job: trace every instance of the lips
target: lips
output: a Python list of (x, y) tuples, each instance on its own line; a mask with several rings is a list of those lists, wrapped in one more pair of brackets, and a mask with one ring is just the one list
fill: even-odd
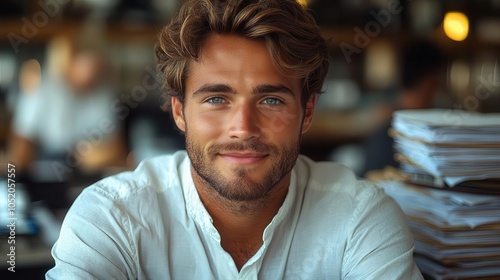
[(223, 152), (225, 153), (220, 153), (219, 156), (228, 161), (232, 163), (241, 164), (253, 164), (257, 163), (267, 157), (268, 155), (263, 153), (255, 152)]

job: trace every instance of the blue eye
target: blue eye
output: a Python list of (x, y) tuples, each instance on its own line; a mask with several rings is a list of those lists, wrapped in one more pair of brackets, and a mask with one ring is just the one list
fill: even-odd
[(263, 103), (269, 105), (279, 105), (283, 103), (278, 99), (274, 98), (273, 98), (267, 98), (263, 100)]
[(225, 102), (225, 100), (223, 98), (219, 97), (213, 97), (208, 99), (207, 98), (206, 102), (214, 104), (219, 104)]

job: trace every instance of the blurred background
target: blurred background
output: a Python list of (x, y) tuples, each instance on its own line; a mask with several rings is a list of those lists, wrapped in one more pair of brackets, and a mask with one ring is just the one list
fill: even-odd
[[(184, 147), (183, 139), (167, 113), (159, 109), (162, 102), (159, 84), (156, 76), (153, 49), (158, 31), (180, 7), (182, 0), (2, 0), (0, 4), (0, 163), (15, 163), (18, 195), (30, 203), (16, 213), (26, 221), (17, 229), (20, 240), (18, 269), (31, 277), (40, 276), (53, 264), (48, 249), (57, 237), (58, 224), (73, 200), (84, 187), (107, 175), (133, 168), (146, 157), (173, 152)], [(300, 0), (311, 10), (329, 43), (332, 61), (323, 94), (319, 99), (313, 127), (303, 138), (302, 153), (316, 160), (339, 160), (353, 169), (361, 177), (365, 172), (393, 164), (391, 143), (387, 131), (393, 111), (400, 109), (441, 108), (483, 112), (500, 112), (500, 76), (498, 61), (500, 54), (500, 0), (420, 0), (406, 1), (384, 0)], [(7, 262), (1, 262), (2, 273)], [(6, 246), (2, 239), (0, 250)], [(2, 174), (8, 169), (2, 165)]]

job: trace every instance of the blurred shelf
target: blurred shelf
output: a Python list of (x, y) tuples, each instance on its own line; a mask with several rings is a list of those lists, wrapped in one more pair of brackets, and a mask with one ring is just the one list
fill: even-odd
[[(0, 44), (9, 44), (14, 40), (22, 40), (23, 43), (45, 43), (53, 37), (59, 35), (64, 35), (77, 36), (80, 31), (84, 30), (85, 26), (83, 22), (73, 21), (63, 21), (65, 22), (50, 21), (44, 25), (36, 26), (32, 21), (30, 25), (20, 20), (9, 20), (7, 21), (0, 21)], [(156, 26), (151, 24), (133, 23), (109, 23), (103, 27), (106, 36), (110, 41), (129, 42), (149, 42), (154, 43), (156, 39), (157, 34), (160, 30), (161, 26)]]
[[(482, 50), (486, 48), (496, 48), (500, 47), (500, 42), (487, 42), (474, 38), (474, 34), (469, 34), (469, 36), (466, 40), (459, 42), (454, 41), (448, 38), (440, 28), (434, 31), (434, 33), (427, 36), (418, 36), (407, 30), (393, 31), (382, 31), (378, 34), (374, 36), (370, 36), (365, 34), (369, 40), (368, 45), (373, 42), (380, 41), (380, 40), (389, 41), (394, 44), (401, 45), (412, 41), (417, 38), (426, 38), (434, 41), (442, 47), (447, 53), (455, 53)], [(332, 48), (338, 48), (342, 42), (350, 45), (359, 49), (364, 49), (364, 47), (357, 46), (355, 39), (358, 34), (355, 30), (356, 26), (350, 27), (342, 27), (322, 26), (321, 32)], [(360, 28), (363, 32), (365, 31)]]
[[(53, 37), (61, 34), (65, 35), (78, 36), (80, 31), (85, 28), (84, 22), (75, 20), (71, 21), (65, 20), (49, 19), (47, 24), (38, 26), (33, 23), (33, 20), (27, 20), (31, 25), (31, 27), (21, 19), (17, 20), (11, 19), (9, 20), (0, 20), (0, 44), (10, 44), (17, 34), (22, 41), (21, 45), (28, 43), (45, 43)], [(113, 42), (139, 42), (154, 43), (163, 25), (160, 23), (156, 24), (136, 22), (125, 22), (110, 22), (103, 26), (106, 38)], [(444, 48), (447, 52), (455, 52), (479, 50), (486, 48), (494, 48), (500, 46), (500, 42), (486, 42), (475, 39), (474, 34), (470, 34), (466, 40), (461, 42), (456, 42), (447, 38), (439, 28), (429, 37)], [(346, 43), (359, 48), (355, 43), (355, 39), (358, 33), (355, 31), (356, 26), (348, 27), (322, 26), (321, 31), (324, 37), (328, 40), (332, 48), (337, 48), (342, 43)], [(380, 40), (390, 41), (396, 44), (402, 44), (411, 40), (417, 36), (408, 31), (404, 30), (395, 31), (382, 29), (376, 36), (368, 36), (370, 42)], [(359, 30), (363, 30), (363, 26), (358, 26)]]

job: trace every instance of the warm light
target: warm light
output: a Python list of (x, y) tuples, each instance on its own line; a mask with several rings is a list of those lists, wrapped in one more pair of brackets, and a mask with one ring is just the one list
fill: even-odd
[(448, 12), (445, 16), (443, 22), (443, 28), (446, 35), (451, 39), (455, 41), (462, 41), (468, 36), (469, 28), (469, 21), (466, 15), (462, 13), (458, 12)]
[(309, 0), (297, 0), (297, 1), (301, 6), (306, 7), (307, 7), (308, 1)]

